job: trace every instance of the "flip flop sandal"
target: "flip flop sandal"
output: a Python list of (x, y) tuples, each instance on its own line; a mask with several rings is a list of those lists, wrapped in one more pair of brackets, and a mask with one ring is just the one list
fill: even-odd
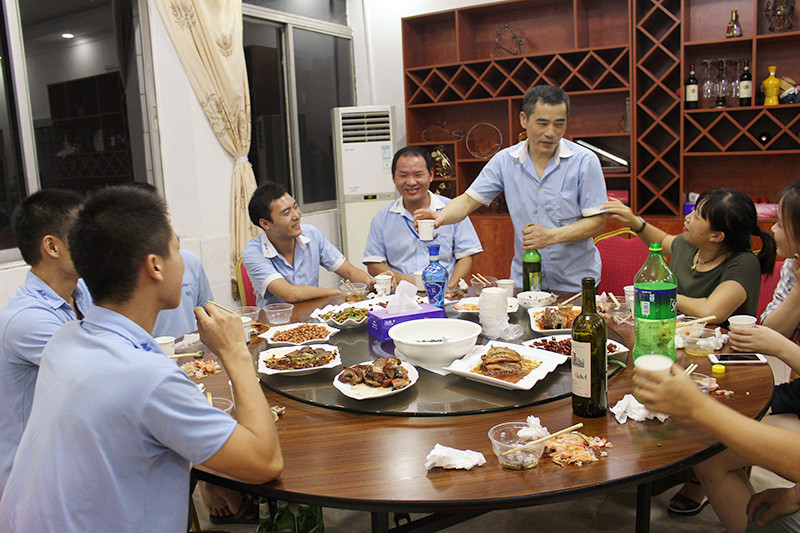
[(248, 494), (242, 494), (242, 501), (239, 509), (235, 514), (222, 516), (214, 515), (209, 515), (210, 522), (214, 524), (259, 524), (259, 510), (257, 502)]
[(709, 502), (706, 496), (703, 498), (702, 502), (697, 502), (688, 497), (678, 493), (673, 496), (668, 505), (668, 511), (670, 514), (682, 516), (695, 516), (701, 512)]

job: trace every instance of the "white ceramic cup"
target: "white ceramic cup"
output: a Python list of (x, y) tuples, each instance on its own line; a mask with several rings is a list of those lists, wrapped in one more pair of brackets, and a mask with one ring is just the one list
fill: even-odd
[(625, 299), (628, 307), (633, 313), (634, 305), (634, 297), (635, 291), (633, 285), (629, 285), (624, 287)]
[(497, 287), (502, 288), (506, 291), (506, 296), (510, 298), (515, 296), (514, 295), (515, 284), (514, 280), (508, 279), (501, 279), (497, 281)]
[(422, 271), (416, 271), (418, 272), (414, 272), (415, 283), (418, 290), (419, 291), (426, 291), (424, 283), (422, 279)]
[(243, 327), (244, 338), (245, 342), (249, 342), (250, 340), (252, 324), (252, 320), (250, 317), (242, 316), (241, 319)]
[(392, 276), (385, 274), (380, 274), (374, 277), (375, 281), (375, 289), (379, 296), (385, 296), (391, 294), (391, 288)]
[(161, 337), (154, 338), (161, 348), (163, 352), (167, 355), (174, 355), (175, 351), (174, 350), (175, 341), (175, 337), (169, 336), (161, 336)]
[(653, 372), (669, 374), (673, 363), (672, 359), (666, 356), (657, 354), (645, 354), (637, 357), (634, 361), (634, 367)]
[(755, 326), (757, 321), (756, 317), (748, 315), (735, 315), (728, 318), (729, 325), (729, 329), (733, 330), (738, 329), (747, 328)]
[(425, 241), (432, 241), (434, 238), (434, 220), (424, 219), (426, 220), (418, 220), (417, 223), (418, 231), (420, 240)]

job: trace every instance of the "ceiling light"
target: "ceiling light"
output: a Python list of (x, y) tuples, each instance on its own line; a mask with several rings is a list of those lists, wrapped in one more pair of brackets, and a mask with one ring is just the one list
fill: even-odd
[(65, 39), (72, 39), (76, 36), (74, 34), (67, 32), (61, 34), (61, 37)]

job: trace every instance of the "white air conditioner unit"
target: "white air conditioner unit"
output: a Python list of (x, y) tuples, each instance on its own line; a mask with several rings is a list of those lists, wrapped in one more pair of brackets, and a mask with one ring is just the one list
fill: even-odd
[(332, 113), (339, 214), (342, 234), (342, 251), (351, 263), (360, 266), (371, 220), (378, 211), (397, 196), (391, 175), (391, 164), (394, 152), (394, 106), (335, 107)]

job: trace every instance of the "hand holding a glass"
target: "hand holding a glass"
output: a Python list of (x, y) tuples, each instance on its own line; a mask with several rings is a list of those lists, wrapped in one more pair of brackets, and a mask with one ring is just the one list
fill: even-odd
[(678, 418), (694, 418), (695, 413), (699, 412), (709, 397), (702, 393), (691, 376), (685, 374), (681, 366), (673, 365), (670, 372), (644, 370), (643, 368), (637, 367), (634, 375), (633, 382), (636, 393), (636, 398), (641, 402), (652, 412), (663, 413)]
[(800, 348), (789, 339), (785, 337), (780, 333), (766, 326), (756, 325), (745, 327), (737, 327), (732, 324), (729, 334), (731, 349), (739, 352), (758, 353), (773, 355), (788, 363), (787, 358), (791, 358), (792, 355), (800, 361)]

